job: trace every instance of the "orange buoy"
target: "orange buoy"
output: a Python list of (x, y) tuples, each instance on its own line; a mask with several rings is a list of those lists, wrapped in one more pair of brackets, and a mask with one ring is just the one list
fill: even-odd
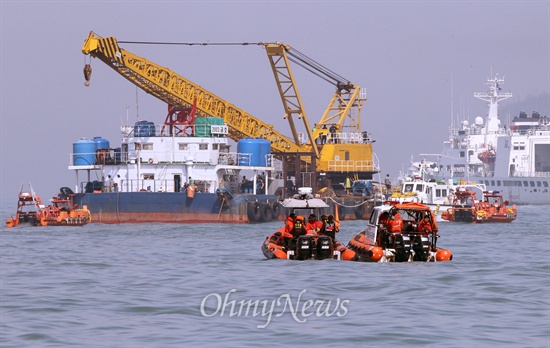
[(340, 256), (341, 260), (345, 260), (347, 261), (354, 260), (355, 256), (356, 256), (356, 252), (352, 250), (346, 248), (346, 250), (341, 251), (341, 252)]
[(287, 258), (287, 254), (281, 249), (277, 248), (272, 250), (273, 253), (277, 259), (285, 259)]
[(452, 254), (449, 250), (443, 249), (438, 249), (436, 252), (435, 259), (436, 257), (436, 261), (440, 262), (444, 261), (448, 261), (452, 260)]
[(371, 260), (375, 262), (377, 262), (383, 257), (384, 253), (382, 248), (377, 246), (375, 246), (371, 248), (370, 251), (372, 253)]

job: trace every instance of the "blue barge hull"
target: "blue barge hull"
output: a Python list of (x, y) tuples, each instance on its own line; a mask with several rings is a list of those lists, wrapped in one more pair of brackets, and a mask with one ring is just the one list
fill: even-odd
[(78, 193), (73, 195), (73, 203), (81, 207), (86, 205), (92, 214), (92, 223), (96, 222), (112, 224), (125, 223), (148, 223), (152, 222), (171, 223), (244, 223), (267, 222), (278, 218), (281, 211), (275, 195), (226, 194), (202, 193), (196, 193), (194, 198), (188, 198), (184, 193), (168, 192), (113, 192), (109, 193)]

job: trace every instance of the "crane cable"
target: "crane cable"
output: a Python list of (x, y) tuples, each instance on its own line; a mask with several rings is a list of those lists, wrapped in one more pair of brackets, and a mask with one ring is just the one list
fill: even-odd
[[(295, 49), (293, 48), (287, 51), (290, 61), (298, 65), (317, 76), (329, 83), (334, 84), (337, 88), (341, 88), (343, 86), (350, 88), (352, 85), (349, 80), (334, 72)], [(268, 43), (263, 42), (253, 43), (248, 42), (238, 43), (232, 42), (234, 43), (189, 42), (165, 42), (143, 41), (118, 41), (119, 43), (132, 44), (157, 45), (174, 45), (197, 46), (247, 46), (251, 45), (264, 46)]]
[(206, 46), (210, 45), (215, 46), (213, 45), (223, 46), (240, 45), (244, 46), (251, 45), (256, 45), (261, 46), (265, 44), (261, 42), (255, 43), (244, 42), (242, 43), (218, 43), (202, 42), (204, 43), (196, 42), (164, 42), (144, 41), (118, 41), (119, 43), (134, 44), (158, 45), (175, 45), (198, 46)]
[[(320, 64), (299, 51), (293, 48), (287, 52), (291, 58), (295, 59), (289, 59), (293, 62), (303, 67), (309, 71), (314, 72), (307, 68), (303, 65), (310, 67), (332, 80), (332, 83), (338, 85), (338, 83), (343, 84), (350, 84), (349, 80), (343, 77)], [(315, 74), (319, 77), (321, 75)], [(326, 80), (330, 83), (331, 81)], [(302, 62), (303, 64), (299, 63)]]

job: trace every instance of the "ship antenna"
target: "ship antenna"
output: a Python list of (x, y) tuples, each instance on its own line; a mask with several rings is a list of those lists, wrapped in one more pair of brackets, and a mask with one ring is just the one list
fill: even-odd
[(454, 88), (453, 83), (454, 85), (453, 78), (453, 74), (451, 71), (451, 122), (450, 135), (452, 135), (452, 131), (454, 122)]

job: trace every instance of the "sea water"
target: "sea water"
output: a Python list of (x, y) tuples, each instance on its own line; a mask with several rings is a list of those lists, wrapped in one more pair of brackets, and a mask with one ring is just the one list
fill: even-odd
[[(125, 224), (121, 225), (88, 224), (82, 227), (29, 227), (3, 228), (0, 237), (0, 347), (246, 347), (268, 346), (479, 347), (550, 347), (550, 208), (546, 206), (521, 206), (517, 220), (508, 224), (480, 224), (440, 223), (438, 246), (452, 250), (454, 260), (443, 263), (362, 263), (331, 260), (315, 261), (266, 260), (259, 249), (266, 236), (282, 226), (282, 222), (246, 225)], [(337, 238), (345, 244), (365, 226), (365, 221), (343, 221)], [(8, 205), (1, 210), (5, 219), (15, 208)]]

